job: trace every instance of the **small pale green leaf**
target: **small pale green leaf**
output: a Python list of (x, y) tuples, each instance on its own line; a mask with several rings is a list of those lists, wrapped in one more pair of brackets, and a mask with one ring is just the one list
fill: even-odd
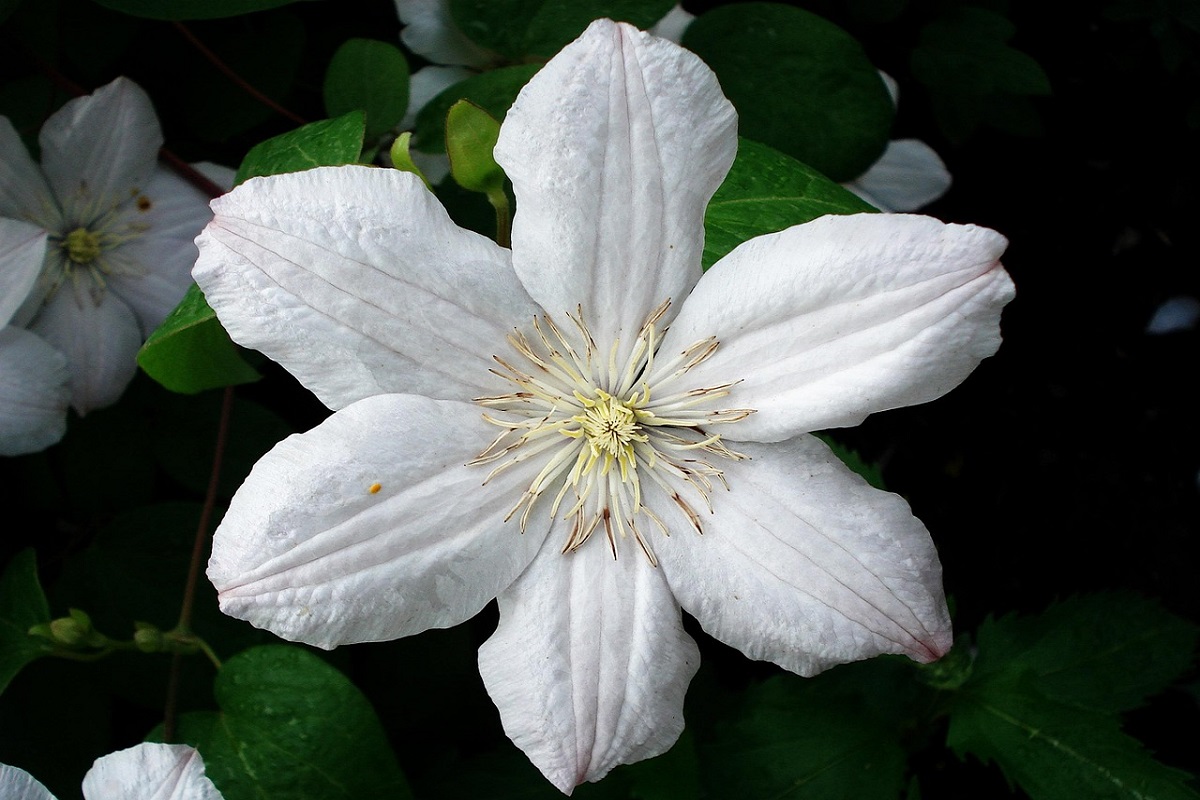
[(672, 8), (675, 0), (450, 0), (451, 13), (456, 25), (473, 41), (514, 63), (528, 57), (549, 58), (578, 36), (595, 19), (606, 18), (628, 22), (643, 29), (651, 27)]
[(404, 800), (412, 796), (378, 719), (368, 701), (346, 677), (316, 655), (295, 646), (269, 645), (249, 649), (228, 660), (218, 674), (213, 690), (221, 711), (185, 714), (179, 719), (178, 738), (196, 747), (204, 759), (207, 774), (227, 800), (305, 800), (318, 797), (327, 800), (358, 800), (375, 797)]
[(417, 175), (425, 184), (427, 188), (432, 188), (430, 183), (420, 168), (416, 165), (411, 156), (410, 147), (412, 135), (411, 131), (404, 131), (394, 140), (389, 153), (392, 164), (394, 168)]
[(1039, 692), (1032, 679), (992, 681), (957, 692), (946, 743), (962, 757), (968, 754), (995, 763), (1034, 800), (1197, 800), (1200, 796), (1185, 785), (1189, 775), (1159, 763), (1149, 756), (1137, 741), (1119, 731), (1117, 715), (1087, 710)]
[(151, 335), (139, 351), (137, 357), (138, 364), (149, 376), (171, 391), (189, 394), (216, 388), (253, 382), (261, 376), (244, 361), (197, 286), (193, 283), (180, 303)]
[(740, 138), (738, 153), (730, 172), (711, 200), (705, 215), (705, 240), (703, 263), (706, 269), (739, 244), (758, 235), (777, 231), (829, 214), (851, 214), (876, 210), (852, 193), (796, 160), (765, 145)]
[(716, 73), (724, 91), (738, 111), (740, 134), (779, 149), (838, 181), (852, 180), (867, 170), (884, 151), (891, 129), (894, 106), (885, 85), (858, 42), (839, 27), (813, 14), (781, 3), (741, 3), (716, 8), (696, 18), (685, 32), (684, 45), (701, 56)]
[(133, 16), (162, 20), (183, 20), (210, 19), (237, 16), (287, 5), (297, 0), (168, 0), (95, 0), (98, 4), (110, 9)]
[(0, 693), (4, 690), (15, 676), (25, 665), (50, 651), (52, 647), (47, 641), (29, 635), (30, 628), (51, 622), (49, 606), (38, 579), (35, 553), (31, 548), (16, 553), (0, 576)]
[(537, 64), (522, 65), (491, 70), (465, 80), (448, 88), (428, 103), (418, 115), (415, 128), (416, 148), (424, 152), (444, 152), (445, 142), (445, 120), (452, 105), (461, 100), (468, 100), (485, 111), (497, 120), (503, 120), (520, 90), (540, 68)]
[(362, 111), (354, 110), (336, 118), (310, 123), (255, 145), (247, 154), (239, 168), (235, 181), (236, 185), (252, 177), (273, 175), (301, 171), (321, 166), (333, 166), (354, 163), (361, 153), (365, 129), (365, 119)]
[(483, 109), (467, 100), (460, 100), (450, 107), (446, 122), (446, 145), (449, 158), (451, 175), (459, 185), (468, 190), (488, 194), (502, 189), (506, 175), (496, 162), (492, 154), (500, 133), (500, 123)]
[(335, 51), (326, 71), (323, 89), (325, 107), (328, 114), (333, 118), (358, 109), (365, 114), (366, 136), (368, 140), (373, 140), (394, 127), (404, 115), (409, 101), (409, 70), (407, 62), (398, 47), (389, 43), (370, 39), (355, 38), (347, 40)]

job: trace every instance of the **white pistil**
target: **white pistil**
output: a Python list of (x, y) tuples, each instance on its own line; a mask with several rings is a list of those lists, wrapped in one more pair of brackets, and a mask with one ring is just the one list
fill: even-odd
[(632, 538), (652, 565), (658, 561), (638, 522), (643, 516), (664, 535), (670, 535), (661, 515), (643, 504), (642, 478), (649, 477), (672, 501), (690, 528), (702, 534), (701, 516), (683, 494), (696, 494), (711, 514), (714, 481), (727, 487), (722, 470), (705, 460), (709, 455), (737, 461), (746, 457), (730, 449), (704, 426), (738, 421), (754, 410), (713, 408), (738, 381), (661, 395), (661, 389), (709, 358), (719, 345), (714, 337), (702, 339), (669, 358), (656, 361), (663, 331), (658, 328), (671, 303), (667, 300), (647, 315), (624, 365), (617, 364), (618, 341), (601, 356), (579, 307), (568, 317), (575, 329), (569, 336), (548, 316), (533, 319), (534, 337), (516, 330), (506, 339), (527, 366), (518, 366), (499, 356), (492, 356), (500, 368), (491, 371), (518, 387), (513, 393), (475, 398), (476, 402), (503, 416), (485, 413), (483, 418), (504, 430), (469, 464), (496, 464), (484, 481), (511, 467), (536, 457), (546, 458), (545, 463), (504, 519), (518, 517), (522, 532), (539, 498), (556, 485), (548, 511), (552, 518), (561, 513), (572, 525), (561, 552), (568, 553), (584, 545), (596, 530), (601, 530), (615, 559), (619, 540)]

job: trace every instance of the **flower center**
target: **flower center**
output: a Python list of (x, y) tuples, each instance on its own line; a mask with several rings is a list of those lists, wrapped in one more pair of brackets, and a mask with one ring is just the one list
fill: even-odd
[(100, 256), (102, 249), (99, 235), (80, 226), (67, 234), (62, 243), (62, 247), (66, 252), (69, 259), (76, 264), (83, 265), (89, 264)]
[[(741, 420), (753, 410), (714, 408), (714, 400), (727, 396), (734, 382), (679, 392), (671, 385), (716, 351), (717, 342), (711, 338), (698, 341), (664, 363), (655, 361), (661, 338), (658, 326), (670, 303), (659, 305), (643, 325), (623, 369), (617, 368), (618, 343), (614, 343), (608, 358), (598, 358), (595, 342), (578, 308), (566, 333), (549, 316), (533, 320), (534, 338), (517, 331), (507, 339), (528, 366), (521, 368), (496, 355), (501, 370), (492, 371), (517, 387), (511, 394), (475, 398), (477, 402), (499, 414), (485, 413), (484, 417), (503, 431), (471, 464), (499, 463), (486, 478), (536, 457), (542, 467), (505, 519), (519, 514), (522, 532), (541, 496), (551, 494), (548, 511), (552, 518), (560, 513), (572, 524), (562, 552), (576, 550), (601, 528), (615, 558), (620, 540), (632, 537), (652, 564), (658, 563), (643, 530), (648, 522), (667, 534), (666, 514), (678, 512), (692, 529), (702, 533), (701, 517), (692, 505), (698, 500), (711, 511), (710, 494), (716, 480), (724, 484), (723, 473), (707, 459), (713, 455), (737, 461), (745, 457), (727, 448), (706, 426)], [(655, 483), (671, 501), (668, 508), (651, 509), (642, 502), (644, 480)]]

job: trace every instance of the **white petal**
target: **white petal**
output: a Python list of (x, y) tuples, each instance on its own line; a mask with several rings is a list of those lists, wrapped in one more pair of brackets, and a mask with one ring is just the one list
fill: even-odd
[(0, 798), (7, 800), (56, 800), (54, 796), (38, 781), (27, 772), (19, 768), (4, 764), (0, 764)]
[(1146, 327), (1145, 332), (1152, 335), (1165, 334), (1190, 330), (1195, 327), (1200, 318), (1200, 300), (1191, 296), (1184, 295), (1172, 297), (1163, 302), (1155, 311)]
[(0, 455), (9, 456), (39, 451), (59, 441), (65, 433), (69, 395), (66, 359), (62, 354), (34, 334), (22, 329), (9, 326), (0, 328)]
[(405, 115), (396, 127), (400, 130), (410, 130), (416, 125), (416, 118), (425, 105), (444, 90), (470, 77), (473, 73), (469, 68), (458, 66), (426, 66), (411, 74), (409, 89), (409, 104)]
[(6, 325), (25, 301), (41, 271), (45, 256), (47, 232), (37, 226), (16, 220), (0, 218), (0, 326)]
[(161, 130), (149, 97), (139, 86), (126, 78), (120, 77), (89, 95), (70, 100), (46, 121), (39, 136), (43, 168), (53, 190), (65, 209), (81, 214), (126, 199), (133, 191), (143, 189), (156, 168), (158, 151), (162, 144)]
[(192, 281), (190, 271), (198, 255), (194, 240), (213, 215), (209, 205), (210, 197), (169, 169), (160, 167), (134, 200), (126, 204), (124, 215), (134, 223), (145, 228), (145, 234), (120, 247), (118, 257), (130, 259), (142, 268), (142, 274), (112, 275), (108, 286), (133, 309), (142, 327), (143, 337), (148, 336), (181, 300)]
[(670, 11), (651, 28), (649, 32), (656, 36), (667, 39), (676, 43), (680, 43), (687, 28), (696, 17), (682, 8), (681, 4), (676, 4)]
[(513, 327), (527, 325), (538, 311), (509, 266), (509, 252), (480, 235), (458, 228), (417, 177), (397, 170), (363, 167), (336, 167), (252, 180), (212, 203), (217, 215), (197, 241), (201, 254), (192, 274), (233, 339), (278, 361), (332, 409), (365, 397), (388, 392), (409, 392), (447, 399), (464, 399), (494, 393), (491, 354), (499, 352)]
[(449, 0), (395, 0), (398, 17), (405, 27), (400, 31), (400, 39), (412, 52), (428, 59), (436, 64), (459, 65), (480, 68), (490, 66), (494, 58), (490, 52), (476, 44), (462, 33), (454, 23), (450, 10)]
[(802, 432), (859, 424), (869, 413), (933, 400), (953, 388), (1000, 345), (999, 312), (1013, 295), (1012, 283), (998, 261), (1007, 241), (995, 232), (973, 226), (945, 225), (931, 218), (900, 215), (864, 214), (826, 217), (742, 244), (707, 272), (665, 338), (659, 354), (675, 352), (711, 335), (721, 342), (713, 357), (686, 374), (687, 389), (743, 379), (723, 402), (727, 408), (754, 408), (757, 412), (719, 432), (733, 440), (779, 441)]
[[(937, 659), (951, 647), (951, 628), (941, 585), (941, 568), (928, 532), (899, 496), (874, 489), (847, 469), (817, 438), (805, 435), (782, 443), (738, 446), (751, 459), (726, 468), (729, 490), (714, 493), (712, 516), (702, 515), (703, 536), (680, 524), (673, 536), (656, 538), (652, 545), (677, 599), (708, 633), (755, 659), (769, 660), (802, 675), (811, 675), (832, 665), (887, 653), (902, 653), (922, 662)], [(652, 487), (658, 507), (672, 506), (657, 487)]]
[(61, 211), (39, 167), (33, 162), (23, 142), (7, 117), (0, 116), (0, 217), (28, 220), (48, 229), (58, 230), (62, 224)]
[(603, 354), (621, 338), (620, 365), (650, 310), (669, 298), (678, 304), (700, 277), (704, 208), (728, 170), (736, 151), (736, 115), (711, 70), (690, 52), (624, 24), (599, 19), (551, 61), (522, 90), (503, 124), (494, 155), (514, 184), (517, 204), (513, 226), (513, 265), (530, 294), (551, 314), (573, 313), (579, 303)]
[(219, 592), (222, 611), (287, 638), (327, 648), (346, 643), (395, 639), (435, 627), (450, 627), (471, 617), (515, 579), (530, 561), (545, 536), (550, 520), (534, 515), (523, 534), (515, 522), (503, 520), (537, 473), (518, 465), (483, 483), (491, 467), (465, 465), (495, 437), (497, 429), (483, 421), (477, 406), (406, 395), (372, 396), (341, 410), (313, 430), (284, 440), (260, 460), (234, 498), (215, 536), (208, 574)]
[(668, 750), (684, 729), (682, 710), (685, 691), (699, 664), (698, 648), (682, 628), (680, 610), (660, 570), (650, 565), (638, 548), (625, 541), (615, 562), (600, 531), (578, 551), (561, 555), (557, 529), (528, 570), (499, 598), (500, 622), (495, 634), (479, 649), (480, 672), (489, 694), (499, 708), (505, 732), (553, 784), (567, 794), (579, 783), (598, 780), (616, 766), (652, 757)]
[(84, 778), (82, 787), (85, 800), (221, 800), (222, 796), (205, 774), (203, 761), (198, 752), (190, 746), (155, 743), (143, 743), (97, 759)]
[(81, 298), (68, 282), (62, 286), (33, 322), (30, 329), (66, 356), (70, 373), (71, 405), (81, 415), (93, 409), (105, 407), (117, 401), (137, 371), (136, 354), (143, 340), (136, 318), (128, 306), (110, 292), (104, 294), (98, 304), (84, 292)]
[(950, 187), (952, 179), (944, 163), (932, 148), (923, 142), (914, 139), (890, 140), (883, 155), (862, 175), (844, 186), (880, 210), (894, 212), (913, 211), (942, 197)]

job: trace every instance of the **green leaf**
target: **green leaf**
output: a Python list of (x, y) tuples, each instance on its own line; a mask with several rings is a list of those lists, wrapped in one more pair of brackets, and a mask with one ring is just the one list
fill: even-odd
[(29, 635), (29, 628), (50, 622), (49, 606), (38, 579), (36, 557), (33, 549), (25, 549), (14, 556), (0, 577), (0, 692), (4, 691), (15, 676), (25, 665), (53, 649), (47, 641)]
[(235, 184), (239, 184), (252, 177), (265, 176), (301, 171), (321, 166), (335, 166), (354, 163), (361, 153), (365, 129), (365, 119), (362, 111), (356, 110), (332, 119), (313, 122), (255, 145), (244, 158), (235, 178)]
[(867, 462), (857, 451), (838, 442), (826, 434), (819, 433), (815, 435), (822, 440), (847, 467), (864, 479), (873, 487), (886, 491), (880, 465), (874, 462)]
[(875, 210), (869, 204), (809, 167), (765, 145), (740, 138), (738, 154), (728, 175), (711, 200), (705, 214), (705, 242), (703, 262), (706, 269), (742, 242), (759, 235), (773, 232), (829, 214), (850, 214)]
[(1037, 134), (1041, 123), (1026, 97), (1050, 94), (1051, 88), (1048, 78), (1036, 60), (1006, 44), (1015, 32), (1015, 27), (1004, 17), (992, 11), (972, 6), (950, 7), (923, 27), (918, 45), (911, 54), (911, 66), (914, 77), (928, 88), (935, 115), (942, 129), (953, 140), (962, 141), (984, 123), (1017, 134)]
[(453, 104), (448, 113), (446, 123), (446, 143), (452, 178), (465, 189), (490, 195), (502, 189), (506, 176), (493, 157), (492, 152), (497, 142), (500, 130), (500, 123), (485, 111), (469, 101), (463, 100)]
[(419, 112), (415, 126), (416, 149), (429, 153), (444, 152), (445, 144), (445, 123), (450, 107), (460, 100), (467, 100), (485, 111), (498, 121), (503, 120), (520, 90), (540, 68), (536, 63), (491, 70), (467, 79), (446, 89), (432, 100)]
[(742, 136), (771, 145), (838, 181), (852, 180), (868, 169), (885, 150), (895, 109), (885, 85), (857, 41), (835, 25), (811, 13), (779, 3), (742, 3), (713, 9), (694, 20), (685, 32), (684, 45), (698, 54), (716, 72), (724, 91), (739, 112), (739, 130)]
[(210, 19), (243, 15), (290, 4), (297, 0), (94, 0), (100, 5), (119, 12), (135, 16), (161, 20), (179, 20)]
[(807, 680), (791, 675), (774, 677), (744, 693), (738, 715), (717, 726), (713, 734), (701, 745), (700, 762), (708, 797), (791, 798), (810, 800), (857, 798), (896, 798), (904, 784), (905, 754), (897, 725), (887, 717), (890, 710), (862, 694), (843, 678)]
[(137, 353), (138, 365), (153, 379), (171, 391), (190, 394), (210, 389), (256, 381), (260, 376), (241, 356), (196, 285), (192, 284), (180, 303), (150, 336)]
[(294, 646), (268, 645), (249, 649), (228, 660), (218, 674), (213, 690), (221, 712), (196, 712), (180, 716), (177, 738), (196, 747), (204, 759), (206, 771), (226, 800), (305, 800), (316, 797), (329, 800), (375, 797), (403, 800), (412, 796), (376, 716), (368, 701), (345, 676), (314, 654)]
[(366, 139), (373, 140), (394, 127), (404, 115), (409, 102), (409, 71), (407, 62), (399, 48), (389, 43), (370, 39), (355, 38), (345, 41), (333, 55), (326, 71), (323, 92), (326, 111), (333, 118), (357, 109), (365, 113)]
[(996, 764), (1034, 800), (1195, 800), (1199, 796), (1184, 784), (1190, 776), (1152, 760), (1137, 741), (1120, 732), (1115, 715), (1081, 709), (1039, 691), (1032, 680), (996, 680), (958, 693), (951, 717), (947, 743), (962, 757), (969, 753)]
[(450, 10), (456, 26), (473, 41), (513, 62), (529, 57), (549, 58), (580, 35), (594, 19), (606, 18), (628, 22), (643, 29), (651, 27), (670, 11), (675, 0), (450, 0)]
[(1124, 711), (1140, 706), (1147, 697), (1163, 690), (1190, 666), (1196, 647), (1198, 630), (1195, 624), (1168, 612), (1153, 600), (1127, 593), (1106, 593), (1067, 600), (1050, 607), (1043, 614), (984, 621), (977, 636), (979, 655), (974, 666), (972, 684), (1011, 679), (1024, 672), (1035, 677), (1038, 689), (1061, 701), (1106, 711)]

